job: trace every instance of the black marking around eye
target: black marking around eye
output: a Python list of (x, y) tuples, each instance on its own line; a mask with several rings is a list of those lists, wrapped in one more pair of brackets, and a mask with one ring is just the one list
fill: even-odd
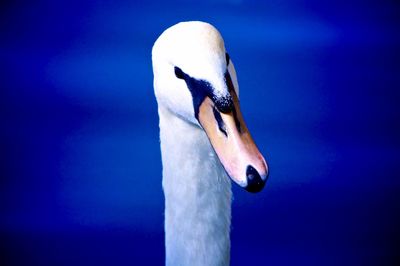
[(175, 66), (174, 68), (175, 76), (180, 79), (184, 79), (184, 73), (180, 68)]
[[(175, 74), (177, 78), (185, 80), (188, 88), (192, 95), (193, 104), (195, 116), (197, 120), (200, 106), (203, 101), (204, 101), (205, 97), (209, 97), (214, 103), (217, 108), (220, 112), (227, 113), (231, 112), (234, 108), (233, 100), (231, 94), (222, 97), (218, 97), (213, 93), (213, 89), (212, 85), (208, 82), (204, 80), (199, 80), (194, 78), (187, 74), (178, 67), (174, 67)], [(227, 84), (229, 93), (233, 87), (228, 71), (225, 75), (225, 80)]]
[(195, 116), (198, 121), (198, 115), (200, 106), (203, 101), (204, 101), (205, 97), (210, 97), (212, 100), (213, 90), (212, 85), (208, 82), (204, 80), (199, 80), (192, 77), (187, 74), (178, 67), (175, 67), (175, 75), (179, 78), (184, 79), (190, 92), (192, 96), (194, 111)]

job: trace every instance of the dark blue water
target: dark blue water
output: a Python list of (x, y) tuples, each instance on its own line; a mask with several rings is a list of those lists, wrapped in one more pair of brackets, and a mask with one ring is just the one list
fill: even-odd
[(1, 4), (0, 13), (0, 118), (0, 265), (162, 265), (164, 261), (163, 210), (157, 107), (152, 88), (151, 47), (162, 30), (180, 21), (203, 20), (214, 24), (224, 36), (227, 49), (237, 69), (241, 91), (242, 110), (255, 140), (269, 162), (271, 173), (269, 183), (262, 193), (255, 195), (234, 187), (231, 265), (395, 265), (399, 262), (400, 122), (400, 64), (399, 5), (392, 1), (336, 1), (330, 4), (317, 1), (204, 1), (200, 4), (194, 2), (174, 1), (170, 3), (96, 0), (88, 2), (58, 1), (22, 1)]

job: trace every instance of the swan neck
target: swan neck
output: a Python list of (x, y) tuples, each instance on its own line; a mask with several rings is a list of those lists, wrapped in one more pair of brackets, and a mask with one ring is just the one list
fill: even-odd
[(230, 255), (230, 239), (229, 235), (231, 216), (231, 183), (209, 142), (208, 138), (202, 129), (196, 125), (189, 123), (173, 114), (163, 106), (159, 107), (161, 148), (163, 168), (163, 187), (165, 198), (165, 219), (166, 265), (229, 265)]

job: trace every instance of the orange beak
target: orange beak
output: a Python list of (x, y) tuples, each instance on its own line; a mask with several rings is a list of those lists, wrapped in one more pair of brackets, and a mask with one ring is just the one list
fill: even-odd
[(266, 161), (259, 151), (251, 136), (249, 131), (243, 119), (240, 109), (238, 98), (234, 90), (230, 91), (233, 101), (233, 109), (226, 113), (220, 112), (211, 99), (206, 97), (199, 107), (198, 120), (205, 131), (219, 159), (229, 176), (238, 184), (242, 187), (251, 192), (260, 192), (264, 186), (268, 176), (268, 167)]

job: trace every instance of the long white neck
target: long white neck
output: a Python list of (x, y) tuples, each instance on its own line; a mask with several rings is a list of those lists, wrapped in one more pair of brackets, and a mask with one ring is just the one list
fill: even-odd
[(229, 235), (231, 216), (231, 182), (215, 154), (204, 131), (198, 127), (183, 120), (161, 106), (159, 107), (161, 147), (163, 168), (163, 186), (165, 198), (165, 217), (166, 265), (211, 265), (229, 265), (230, 257), (230, 239)]

